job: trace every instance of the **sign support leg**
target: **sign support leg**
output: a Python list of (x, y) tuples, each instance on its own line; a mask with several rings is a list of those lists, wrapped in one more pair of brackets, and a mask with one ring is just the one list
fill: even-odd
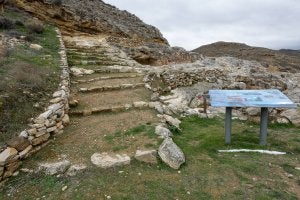
[(260, 130), (260, 145), (266, 145), (267, 141), (267, 134), (268, 118), (268, 108), (262, 107), (261, 109), (261, 113)]
[(225, 143), (228, 144), (231, 142), (231, 127), (232, 111), (232, 107), (226, 107), (226, 113), (225, 128)]

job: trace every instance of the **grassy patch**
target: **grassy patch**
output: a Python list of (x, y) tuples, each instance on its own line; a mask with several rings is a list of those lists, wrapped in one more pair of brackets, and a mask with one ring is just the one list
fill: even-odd
[[(14, 178), (15, 182), (29, 182), (20, 186), (13, 186), (19, 191), (13, 193), (14, 199), (32, 199), (41, 198), (43, 193), (46, 199), (104, 199), (106, 194), (115, 199), (231, 199), (298, 199), (300, 194), (295, 192), (299, 189), (298, 171), (294, 168), (299, 165), (299, 154), (295, 150), (294, 146), (299, 146), (299, 130), (294, 127), (290, 127), (275, 129), (269, 128), (268, 145), (264, 147), (258, 145), (258, 139), (259, 125), (237, 121), (233, 121), (233, 136), (232, 144), (224, 145), (224, 119), (200, 119), (196, 117), (182, 118), (182, 132), (173, 139), (186, 155), (186, 163), (181, 167), (180, 171), (171, 169), (159, 160), (158, 165), (151, 165), (132, 160), (131, 165), (103, 170), (90, 165), (88, 170), (83, 173), (71, 178), (54, 178), (50, 181), (48, 176), (41, 179), (35, 176), (21, 176)], [(217, 149), (228, 149), (231, 148), (258, 148), (287, 151), (288, 155), (276, 156), (254, 153), (218, 153)], [(104, 140), (115, 141), (125, 137), (137, 137), (142, 136), (152, 129), (150, 125), (140, 125), (127, 131), (118, 131)], [(10, 179), (8, 183), (2, 190), (3, 199), (7, 199), (5, 195), (11, 191), (13, 183)], [(126, 145), (113, 147), (117, 151), (121, 151)], [(60, 188), (67, 184), (68, 190), (62, 193)], [(287, 177), (287, 173), (293, 174), (294, 178)], [(147, 146), (152, 144), (146, 142)], [(51, 194), (46, 192), (51, 190)], [(289, 142), (292, 139), (294, 143)]]
[[(29, 118), (35, 117), (38, 113), (42, 112), (48, 101), (52, 93), (58, 87), (60, 70), (59, 65), (59, 43), (54, 27), (48, 24), (43, 24), (43, 30), (38, 33), (34, 33), (25, 26), (26, 21), (32, 20), (32, 17), (26, 13), (9, 7), (5, 12), (2, 17), (11, 21), (14, 25), (8, 29), (1, 29), (0, 31), (7, 38), (16, 38), (19, 40), (12, 46), (8, 46), (4, 45), (0, 47), (0, 146), (7, 140), (16, 135), (20, 131), (26, 127)], [(40, 44), (43, 48), (39, 51), (29, 48), (31, 43)], [(31, 35), (30, 42), (26, 41), (27, 36)], [(19, 39), (22, 35), (26, 39)]]

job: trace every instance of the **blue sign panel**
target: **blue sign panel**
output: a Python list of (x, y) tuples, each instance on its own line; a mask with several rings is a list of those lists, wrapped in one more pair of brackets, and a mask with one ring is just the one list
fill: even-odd
[(296, 108), (297, 106), (286, 96), (278, 90), (274, 89), (268, 90), (209, 90), (210, 101), (211, 105), (217, 107), (261, 107), (282, 108)]

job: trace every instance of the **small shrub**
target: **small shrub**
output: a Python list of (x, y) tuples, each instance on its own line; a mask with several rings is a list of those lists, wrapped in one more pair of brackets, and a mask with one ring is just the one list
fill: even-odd
[(22, 21), (18, 20), (16, 20), (15, 23), (16, 26), (24, 26), (24, 23)]
[(1, 17), (0, 20), (0, 29), (12, 29), (14, 26), (14, 22), (11, 20), (7, 18), (3, 17)]
[(33, 42), (35, 38), (34, 34), (29, 34), (25, 36), (24, 40), (29, 42)]
[(21, 35), (18, 31), (12, 30), (11, 29), (8, 33), (9, 36), (19, 39)]
[(44, 26), (42, 22), (38, 20), (34, 19), (36, 20), (30, 20), (26, 23), (26, 27), (28, 28), (31, 33), (36, 33), (40, 34), (43, 33), (44, 29)]

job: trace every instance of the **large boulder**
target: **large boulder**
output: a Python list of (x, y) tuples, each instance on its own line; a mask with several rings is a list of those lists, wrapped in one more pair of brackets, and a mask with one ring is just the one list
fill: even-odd
[(91, 156), (91, 162), (95, 165), (102, 168), (109, 168), (113, 167), (126, 165), (130, 164), (130, 162), (131, 160), (129, 156), (125, 154), (121, 155), (117, 154), (112, 155), (114, 154), (108, 155), (110, 154), (103, 152), (105, 153), (96, 153)]
[(159, 149), (158, 153), (163, 162), (164, 162), (172, 168), (175, 169), (179, 169), (181, 165), (185, 162), (185, 157), (181, 149), (173, 142), (172, 138), (166, 138), (160, 146)]

